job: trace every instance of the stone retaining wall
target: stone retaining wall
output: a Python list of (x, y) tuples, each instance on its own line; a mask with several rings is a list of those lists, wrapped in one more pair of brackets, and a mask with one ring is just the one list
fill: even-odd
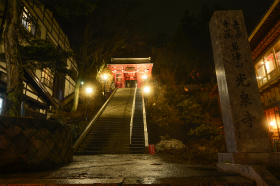
[(0, 172), (9, 171), (15, 171), (32, 169), (52, 167), (59, 164), (68, 163), (73, 161), (73, 152), (72, 145), (73, 145), (70, 127), (57, 122), (38, 119), (15, 117), (0, 116)]

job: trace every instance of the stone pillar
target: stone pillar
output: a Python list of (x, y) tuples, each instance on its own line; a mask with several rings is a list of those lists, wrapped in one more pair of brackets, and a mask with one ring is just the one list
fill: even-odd
[(113, 72), (114, 83), (115, 81), (115, 87), (117, 87), (117, 80), (116, 75), (117, 77), (116, 72), (116, 70), (114, 74)]
[(125, 88), (126, 86), (126, 81), (125, 76), (123, 70), (122, 73), (122, 88)]
[(137, 86), (138, 88), (142, 88), (142, 83), (143, 85), (142, 80), (142, 75), (141, 77), (142, 73), (137, 72), (136, 75), (137, 82)]
[[(218, 11), (214, 12), (209, 24), (213, 51), (220, 99), (223, 119), (227, 150), (228, 153), (218, 153), (219, 162), (227, 162), (245, 164), (254, 164), (259, 162), (262, 164), (268, 161), (268, 159), (264, 161), (262, 156), (269, 155), (272, 150), (268, 133), (268, 126), (266, 122), (260, 97), (249, 44), (242, 11), (240, 10)], [(251, 160), (246, 160), (247, 157)]]

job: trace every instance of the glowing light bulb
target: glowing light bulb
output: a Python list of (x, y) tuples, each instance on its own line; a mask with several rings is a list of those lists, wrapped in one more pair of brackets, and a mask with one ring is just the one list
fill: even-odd
[(86, 87), (86, 91), (89, 95), (92, 91), (92, 88), (88, 87), (87, 89)]
[(149, 93), (150, 91), (150, 87), (144, 87), (144, 91), (145, 93)]

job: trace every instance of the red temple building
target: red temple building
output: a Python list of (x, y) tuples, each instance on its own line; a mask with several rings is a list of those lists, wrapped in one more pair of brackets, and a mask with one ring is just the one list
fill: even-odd
[[(151, 63), (151, 59), (150, 57), (148, 58), (111, 58), (111, 64), (106, 65), (108, 66), (108, 67), (111, 71), (113, 75), (115, 83), (115, 87), (122, 88), (130, 87), (134, 87), (137, 85), (138, 88), (141, 88), (145, 82), (146, 81), (151, 78), (152, 73), (153, 63)], [(146, 79), (145, 78), (146, 76), (148, 78)]]

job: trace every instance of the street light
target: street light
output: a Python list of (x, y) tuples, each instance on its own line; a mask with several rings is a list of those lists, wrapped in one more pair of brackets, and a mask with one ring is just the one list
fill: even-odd
[(144, 87), (144, 91), (146, 94), (150, 92), (150, 87)]
[(88, 95), (88, 101), (87, 114), (86, 121), (88, 121), (88, 117), (89, 103), (89, 96), (92, 92), (92, 88), (88, 87), (87, 89), (86, 87), (86, 91)]
[(106, 81), (108, 77), (105, 73), (103, 76), (104, 84), (104, 98), (106, 98), (106, 86), (105, 88)]
[(147, 80), (147, 76), (145, 75), (142, 76), (142, 77), (144, 81), (144, 87), (145, 85), (145, 81)]

